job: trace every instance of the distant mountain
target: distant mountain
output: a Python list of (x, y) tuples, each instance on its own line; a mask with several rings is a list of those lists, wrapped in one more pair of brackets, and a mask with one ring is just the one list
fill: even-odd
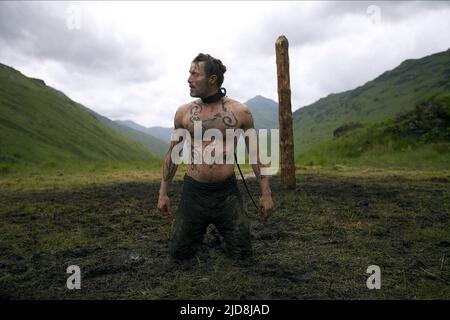
[(56, 166), (82, 160), (119, 160), (138, 160), (159, 161), (156, 156), (141, 144), (126, 137), (113, 130), (100, 121), (91, 110), (73, 101), (61, 92), (46, 85), (44, 81), (27, 77), (11, 67), (0, 64), (0, 164), (9, 165), (45, 164)]
[(126, 126), (147, 134), (160, 140), (165, 143), (165, 147), (163, 148), (167, 149), (168, 147), (168, 143), (170, 140), (173, 129), (174, 128), (165, 127), (161, 127), (157, 126), (153, 127), (145, 127), (138, 124), (133, 121), (129, 120), (116, 120), (115, 122), (124, 126)]
[(268, 129), (273, 129), (278, 128), (279, 124), (278, 115), (278, 104), (274, 101), (265, 97), (258, 95), (253, 98), (249, 100), (245, 103), (252, 113), (254, 120), (255, 128), (259, 129), (263, 128)]
[(173, 130), (172, 126), (171, 128), (166, 127), (154, 126), (155, 127), (151, 127), (147, 128), (147, 133), (164, 141), (168, 142), (170, 141)]
[(146, 132), (147, 128), (144, 127), (130, 120), (114, 120), (114, 122), (121, 125), (126, 126), (135, 130), (143, 132)]
[(419, 59), (405, 61), (391, 71), (387, 71), (375, 79), (353, 90), (327, 96), (310, 105), (297, 110), (293, 113), (295, 151), (296, 155), (302, 154), (313, 147), (332, 139), (334, 130), (350, 122), (357, 122), (363, 124), (376, 123), (393, 117), (398, 113), (410, 111), (419, 102), (437, 94), (450, 92), (450, 50), (438, 53)]
[(139, 130), (121, 124), (111, 120), (108, 118), (95, 113), (94, 113), (99, 120), (112, 129), (128, 138), (141, 144), (160, 159), (163, 159), (168, 149), (168, 144), (162, 140), (155, 137)]

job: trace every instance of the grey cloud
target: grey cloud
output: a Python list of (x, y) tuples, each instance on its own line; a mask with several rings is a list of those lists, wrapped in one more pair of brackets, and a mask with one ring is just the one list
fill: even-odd
[(381, 11), (382, 19), (389, 21), (403, 20), (420, 11), (437, 10), (450, 7), (450, 3), (446, 1), (330, 1), (322, 9), (320, 13), (323, 16), (327, 16), (347, 14), (358, 14), (365, 15), (368, 7), (374, 5), (379, 7)]
[(83, 12), (81, 8), (81, 30), (70, 30), (66, 25), (67, 14), (66, 10), (70, 3), (57, 4), (52, 6), (52, 11), (46, 6), (40, 3), (14, 2), (0, 2), (0, 42), (32, 58), (41, 59), (51, 59), (63, 63), (69, 70), (81, 72), (91, 72), (112, 77), (116, 80), (126, 82), (138, 82), (151, 81), (157, 79), (162, 71), (160, 66), (150, 58), (148, 52), (142, 49), (138, 40), (129, 36), (121, 38), (116, 34), (112, 33), (101, 34), (93, 28), (88, 19), (83, 19)]
[[(243, 52), (254, 53), (274, 54), (274, 44), (279, 35), (286, 35), (291, 46), (323, 43), (341, 34), (348, 34), (348, 30), (338, 30), (338, 21), (347, 15), (366, 17), (370, 19), (366, 9), (373, 5), (380, 7), (381, 21), (392, 23), (406, 19), (420, 12), (425, 12), (450, 8), (450, 2), (446, 1), (332, 1), (328, 2), (316, 2), (306, 11), (304, 2), (295, 2), (289, 3), (289, 10), (279, 12), (276, 7), (272, 15), (267, 17), (251, 30), (245, 30), (237, 37), (237, 46), (244, 48)], [(354, 32), (359, 31), (355, 25)]]

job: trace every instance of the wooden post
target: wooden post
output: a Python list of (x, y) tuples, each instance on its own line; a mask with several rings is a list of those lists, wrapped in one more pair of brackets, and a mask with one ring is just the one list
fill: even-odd
[(283, 187), (287, 189), (295, 189), (296, 184), (294, 155), (293, 130), (292, 110), (291, 109), (291, 98), (290, 79), (289, 66), (288, 41), (286, 37), (283, 35), (277, 38), (275, 46), (276, 50), (276, 60), (278, 85), (279, 113), (280, 152), (280, 160), (281, 182)]

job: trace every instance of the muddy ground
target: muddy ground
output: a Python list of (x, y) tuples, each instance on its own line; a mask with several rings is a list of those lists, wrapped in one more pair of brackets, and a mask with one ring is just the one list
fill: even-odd
[[(424, 179), (397, 177), (349, 177), (306, 173), (298, 175), (296, 191), (282, 191), (278, 177), (271, 178), (271, 186), (276, 207), (272, 219), (264, 223), (259, 219), (240, 180), (239, 185), (250, 216), (255, 257), (238, 263), (224, 257), (220, 244), (220, 237), (210, 228), (199, 254), (191, 261), (179, 264), (169, 259), (168, 250), (172, 221), (158, 216), (156, 205), (159, 183), (126, 183), (67, 191), (3, 192), (0, 196), (0, 297), (4, 299), (278, 299), (450, 299), (450, 177)], [(371, 264), (381, 267), (381, 290), (369, 290), (366, 285), (367, 269)], [(68, 265), (78, 265), (81, 270), (81, 290), (68, 290), (66, 286)], [(170, 192), (174, 211), (178, 203), (182, 183), (175, 181)], [(250, 179), (249, 184), (253, 194), (260, 194), (256, 182)]]

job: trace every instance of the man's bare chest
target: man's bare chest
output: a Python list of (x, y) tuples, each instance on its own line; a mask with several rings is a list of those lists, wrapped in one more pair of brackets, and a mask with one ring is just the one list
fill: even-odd
[(188, 130), (193, 135), (196, 122), (198, 127), (200, 121), (203, 133), (209, 129), (218, 129), (225, 135), (227, 129), (236, 129), (241, 127), (242, 123), (240, 120), (240, 115), (231, 107), (222, 102), (212, 106), (211, 106), (193, 102), (187, 109), (183, 118), (183, 127)]

